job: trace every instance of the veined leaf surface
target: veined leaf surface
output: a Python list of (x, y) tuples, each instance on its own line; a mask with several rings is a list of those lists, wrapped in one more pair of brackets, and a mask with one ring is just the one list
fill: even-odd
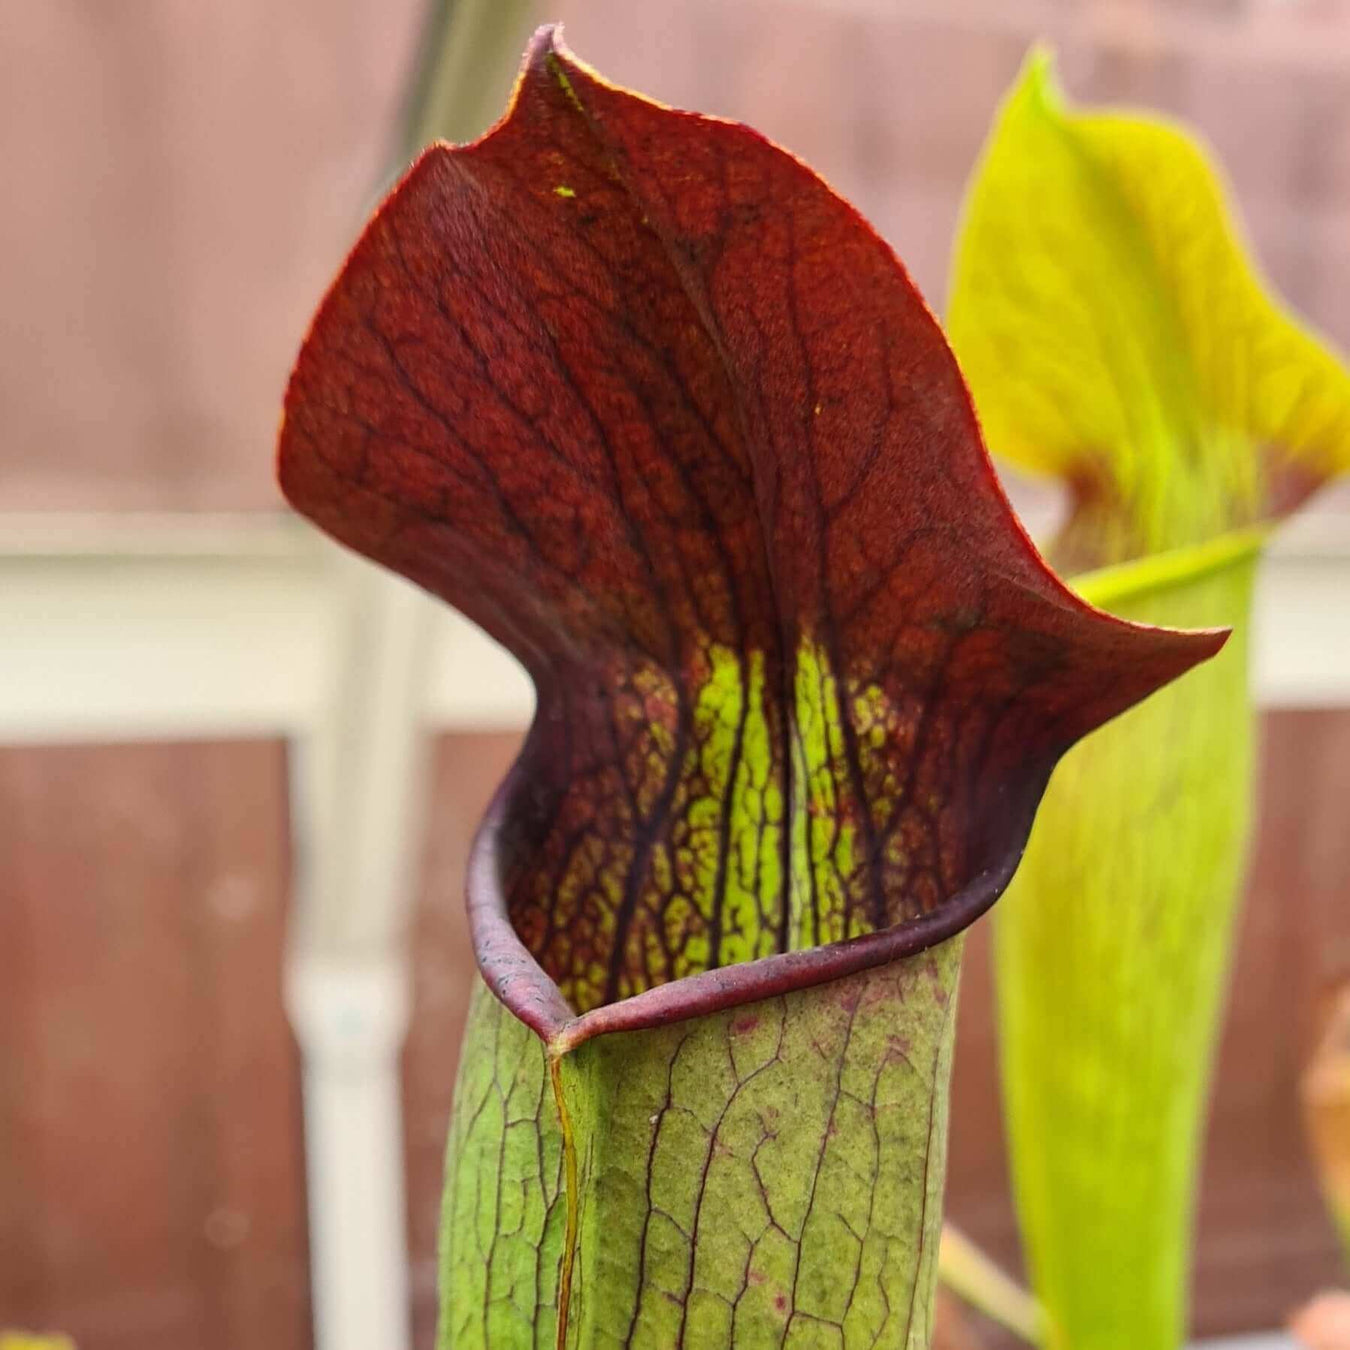
[(1019, 872), (1002, 903), (993, 931), (1002, 1076), (1015, 1194), (1032, 1283), (1047, 1308), (1053, 1350), (1169, 1350), (1184, 1343), (1199, 1142), (1249, 835), (1253, 731), (1248, 676), (1247, 621), (1261, 538), (1257, 530), (1198, 548), (1081, 577), (1083, 593), (1125, 615), (1154, 622), (1193, 623), (1230, 619), (1235, 636), (1215, 660), (1103, 729), (1065, 758), (1046, 793)]
[[(958, 936), (925, 953), (708, 1015), (592, 1038), (556, 1062), (483, 984), (476, 993), (467, 1045), (492, 1048), (462, 1060), (450, 1143), (442, 1245), (441, 1336), (445, 1346), (638, 1347), (928, 1346), (942, 1204), (956, 981), (962, 939)], [(567, 1270), (568, 1335), (562, 1342), (556, 1318)], [(569, 1166), (578, 1208), (568, 1213)]]
[(1015, 865), (1051, 766), (1074, 740), (1217, 649), (1224, 636), (1136, 628), (1089, 609), (1052, 577), (1015, 522), (991, 472), (963, 383), (936, 323), (885, 243), (810, 170), (745, 127), (662, 108), (601, 81), (544, 29), (531, 48), (507, 117), (476, 144), (428, 150), (372, 220), (316, 318), (288, 390), (279, 472), (291, 502), (339, 539), (454, 604), (520, 657), (539, 691), (536, 722), (478, 837), (468, 887), (474, 939), (484, 979), (466, 1044), (448, 1167), (442, 1330), (443, 1345), (926, 1345), (935, 1255), (958, 932), (998, 895)]

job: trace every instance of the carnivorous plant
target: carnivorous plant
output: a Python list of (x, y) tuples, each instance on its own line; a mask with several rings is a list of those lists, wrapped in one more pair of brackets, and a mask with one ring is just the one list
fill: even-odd
[(537, 687), (538, 710), (523, 749), (478, 832), (466, 887), (480, 978), (464, 1041), (447, 1159), (440, 1340), (442, 1347), (927, 1346), (940, 1218), (960, 933), (1007, 885), (1052, 766), (1075, 740), (1220, 648), (1224, 635), (1137, 627), (1093, 610), (1056, 581), (1018, 526), (993, 476), (962, 379), (939, 328), (891, 251), (811, 170), (745, 126), (667, 109), (604, 82), (545, 29), (535, 37), (506, 117), (477, 143), (428, 149), (373, 217), (319, 311), (291, 376), (280, 446), (280, 481), (294, 506), (342, 542), (451, 602), (518, 656)]
[(1262, 548), (1279, 521), (1350, 460), (1350, 379), (1338, 361), (1267, 296), (1237, 240), (1223, 192), (1201, 148), (1179, 127), (1158, 119), (1068, 108), (1054, 85), (1048, 56), (1035, 54), (1002, 109), (972, 183), (955, 261), (947, 325), (992, 448), (1020, 468), (1057, 477), (1071, 488), (1072, 512), (1048, 553), (1083, 597), (1135, 622), (1231, 625), (1236, 636), (1217, 660), (1109, 727), (1067, 758), (1047, 793), (1023, 866), (994, 927), (999, 1026), (1016, 1199), (1033, 1283), (1048, 1312), (1052, 1346), (1083, 1350), (1171, 1350), (1183, 1341), (1199, 1137), (1249, 832), (1253, 715), (1247, 657), (1253, 580)]

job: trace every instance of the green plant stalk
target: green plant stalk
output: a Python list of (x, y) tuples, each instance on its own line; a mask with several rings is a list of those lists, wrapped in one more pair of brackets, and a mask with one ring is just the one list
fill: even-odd
[(1026, 471), (1055, 477), (1071, 492), (1071, 511), (1049, 554), (1087, 596), (1131, 619), (1233, 624), (1238, 637), (1219, 660), (1072, 754), (1055, 776), (995, 944), (1013, 1177), (1033, 1284), (1050, 1318), (1054, 1345), (1081, 1350), (1172, 1350), (1184, 1339), (1189, 1245), (1202, 1120), (1250, 820), (1252, 712), (1245, 661), (1251, 585), (1262, 535), (1350, 463), (1350, 376), (1336, 355), (1272, 296), (1246, 252), (1223, 182), (1202, 146), (1176, 123), (1115, 110), (1073, 107), (1056, 86), (1049, 53), (1034, 51), (1002, 105), (970, 187), (953, 266), (948, 328), (994, 451)]
[(409, 89), (397, 158), (399, 170), (430, 142), (439, 139), (460, 143), (484, 132), (502, 106), (518, 64), (519, 51), (532, 26), (535, 0), (431, 0), (427, 7), (420, 43), (420, 63)]
[(1031, 1346), (1045, 1343), (1045, 1315), (1036, 1300), (951, 1223), (944, 1223), (939, 1250), (938, 1280), (966, 1304)]
[(922, 1347), (929, 1345), (945, 1164), (950, 1069), (961, 936), (920, 955), (826, 984), (681, 1023), (590, 1039), (572, 1050), (548, 1048), (479, 982), (466, 1035), (449, 1146), (441, 1260), (441, 1345), (448, 1347), (772, 1346), (829, 1344)]
[(1124, 617), (1154, 624), (1229, 622), (1235, 637), (1214, 661), (1117, 720), (1065, 757), (1051, 781), (1020, 869), (994, 921), (994, 955), (1003, 1079), (1016, 1200), (1033, 1286), (1052, 1314), (1048, 1344), (1058, 1350), (1169, 1350), (1184, 1340), (1195, 1178), (1216, 1034), (1224, 999), (1250, 820), (1253, 726), (1246, 640), (1259, 541), (1246, 535), (1206, 560), (1203, 550), (1084, 576), (1077, 587), (1084, 596)]

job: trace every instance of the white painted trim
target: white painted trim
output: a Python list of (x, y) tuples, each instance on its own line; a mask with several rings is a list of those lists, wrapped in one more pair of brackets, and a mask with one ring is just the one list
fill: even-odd
[(93, 554), (72, 557), (0, 557), (0, 742), (286, 736), (313, 725), (324, 702), (340, 638), (341, 596), (310, 550), (310, 556), (204, 556)]
[(533, 715), (535, 700), (533, 687), (519, 662), (492, 639), (454, 610), (439, 605), (432, 626), (432, 652), (427, 697), (428, 720), (438, 729), (518, 730), (527, 726)]
[(412, 587), (345, 554), (325, 549), (337, 620), (329, 636), (319, 700), (292, 739), (292, 813), (297, 859), (286, 984), (291, 1019), (302, 1051), (313, 1301), (319, 1350), (408, 1350), (411, 1338), (399, 1057), (409, 1021), (411, 978), (407, 934), (420, 850), (428, 741), (424, 717), (430, 607)]
[(1350, 706), (1350, 551), (1342, 553), (1278, 551), (1263, 562), (1257, 585), (1254, 622), (1253, 679), (1258, 702), (1267, 708), (1305, 708)]
[(293, 731), (292, 801), (303, 836), (319, 842), (298, 861), (298, 908), (292, 922), (292, 939), (305, 950), (343, 958), (383, 957), (403, 949), (419, 853), (427, 751), (425, 700), (432, 606), (413, 587), (350, 556), (329, 549), (339, 618), (328, 649), (320, 699)]
[(345, 962), (299, 954), (288, 963), (286, 987), (288, 1013), (302, 1053), (305, 1145), (315, 1345), (323, 1350), (406, 1350), (411, 1342), (399, 1058), (408, 1023), (410, 985), (401, 961)]
[[(119, 525), (96, 521), (14, 525), (0, 518), (0, 743), (307, 735), (323, 722), (335, 682), (354, 659), (347, 619), (351, 575), (312, 531), (276, 522), (206, 520), (199, 534), (180, 518)], [(1350, 521), (1329, 515), (1288, 531), (1265, 561), (1258, 592), (1254, 662), (1257, 698), (1266, 707), (1350, 706)], [(460, 616), (405, 587), (404, 611), (423, 614), (429, 646), (423, 712), (434, 729), (520, 729), (534, 707), (532, 689), (515, 661)], [(356, 635), (357, 651), (375, 655), (369, 632)]]

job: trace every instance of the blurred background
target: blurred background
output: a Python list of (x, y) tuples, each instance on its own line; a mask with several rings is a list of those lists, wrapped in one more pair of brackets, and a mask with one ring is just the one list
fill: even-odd
[[(438, 23), (421, 0), (44, 1), (6, 7), (0, 30), (0, 331), (0, 1325), (69, 1332), (83, 1350), (425, 1350), (432, 1345), (441, 1157), (472, 966), (460, 904), (467, 842), (529, 719), (530, 693), (517, 669), (473, 630), (337, 552), (282, 512), (270, 463), (284, 379), (313, 307), (399, 157), (419, 40)], [(963, 185), (999, 98), (1037, 37), (1060, 48), (1062, 80), (1077, 99), (1145, 104), (1187, 117), (1226, 164), (1257, 253), (1276, 286), (1344, 351), (1350, 347), (1350, 0), (562, 0), (463, 2), (438, 18), (466, 32), (457, 115), (471, 135), (500, 111), (519, 50), (534, 23), (561, 17), (573, 49), (612, 78), (669, 102), (747, 120), (806, 159), (875, 221), (938, 309)], [(1300, 1129), (1297, 1084), (1331, 993), (1350, 972), (1350, 495), (1330, 493), (1283, 535), (1262, 581), (1256, 673), (1265, 716), (1261, 822), (1211, 1124), (1196, 1269), (1197, 1336), (1265, 1333), (1341, 1270)], [(983, 927), (975, 931), (961, 1009), (948, 1195), (950, 1216), (1014, 1270), (1018, 1261), (1001, 1138)], [(1043, 534), (1057, 503), (1034, 486), (1011, 485), (1033, 531)]]

